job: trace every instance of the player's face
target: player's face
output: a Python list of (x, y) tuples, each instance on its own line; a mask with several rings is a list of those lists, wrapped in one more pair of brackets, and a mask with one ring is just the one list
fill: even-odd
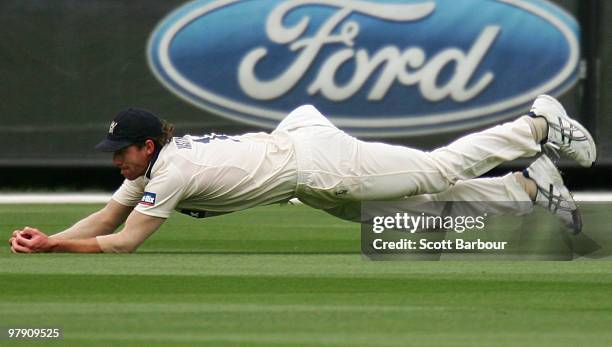
[(131, 145), (118, 151), (114, 152), (113, 159), (113, 164), (119, 168), (123, 176), (129, 180), (133, 180), (145, 174), (148, 166), (152, 151), (147, 144), (141, 148), (135, 145)]

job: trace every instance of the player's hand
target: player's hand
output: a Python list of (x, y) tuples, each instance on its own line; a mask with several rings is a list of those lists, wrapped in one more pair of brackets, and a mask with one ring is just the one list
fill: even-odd
[(53, 250), (53, 241), (44, 233), (37, 229), (29, 227), (26, 227), (17, 233), (12, 242), (11, 249), (15, 253), (26, 253), (49, 252)]
[(11, 247), (11, 251), (14, 253), (18, 253), (14, 247), (13, 244), (15, 241), (18, 234), (22, 232), (22, 230), (14, 230), (8, 242)]
[(14, 239), (16, 238), (17, 234), (21, 232), (21, 230), (14, 230), (9, 240), (8, 241), (9, 245), (12, 245)]

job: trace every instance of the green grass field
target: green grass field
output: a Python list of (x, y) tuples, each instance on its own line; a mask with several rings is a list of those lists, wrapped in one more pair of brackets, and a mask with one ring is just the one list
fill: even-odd
[[(0, 326), (63, 327), (64, 339), (60, 341), (32, 342), (0, 340), (0, 345), (141, 346), (464, 346), (611, 346), (612, 339), (612, 264), (609, 260), (560, 262), (542, 261), (407, 261), (377, 262), (366, 260), (359, 254), (360, 238), (359, 225), (339, 220), (303, 206), (271, 206), (204, 220), (175, 215), (133, 255), (92, 255), (58, 254), (13, 255), (5, 241), (0, 250)], [(95, 205), (0, 205), (0, 236), (4, 241), (14, 229), (28, 224), (53, 233), (100, 207)], [(585, 215), (585, 233), (591, 225), (608, 225), (610, 204), (591, 208)]]

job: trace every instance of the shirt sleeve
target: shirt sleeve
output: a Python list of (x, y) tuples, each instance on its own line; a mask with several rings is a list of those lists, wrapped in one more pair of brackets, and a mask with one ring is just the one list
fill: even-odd
[(180, 201), (184, 199), (186, 188), (186, 180), (177, 168), (171, 166), (165, 170), (157, 173), (145, 187), (140, 200), (135, 210), (146, 215), (164, 218), (168, 218)]
[(136, 206), (139, 202), (143, 196), (145, 184), (141, 178), (131, 181), (126, 179), (118, 190), (113, 194), (112, 199), (121, 204), (125, 206)]

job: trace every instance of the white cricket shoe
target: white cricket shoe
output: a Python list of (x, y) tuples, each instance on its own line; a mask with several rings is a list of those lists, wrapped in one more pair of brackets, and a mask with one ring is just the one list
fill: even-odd
[(547, 120), (548, 126), (548, 139), (545, 145), (578, 162), (582, 167), (590, 167), (596, 159), (596, 145), (591, 135), (585, 127), (575, 120), (570, 118), (561, 104), (553, 97), (546, 95), (541, 95), (536, 98), (531, 109), (531, 113), (536, 116), (542, 116)]
[(535, 203), (541, 206), (562, 220), (564, 224), (573, 230), (574, 234), (580, 233), (582, 226), (581, 216), (573, 198), (570, 192), (564, 184), (560, 173), (550, 158), (546, 155), (542, 155), (527, 168), (523, 172), (524, 176), (533, 180), (537, 186), (537, 191)]

